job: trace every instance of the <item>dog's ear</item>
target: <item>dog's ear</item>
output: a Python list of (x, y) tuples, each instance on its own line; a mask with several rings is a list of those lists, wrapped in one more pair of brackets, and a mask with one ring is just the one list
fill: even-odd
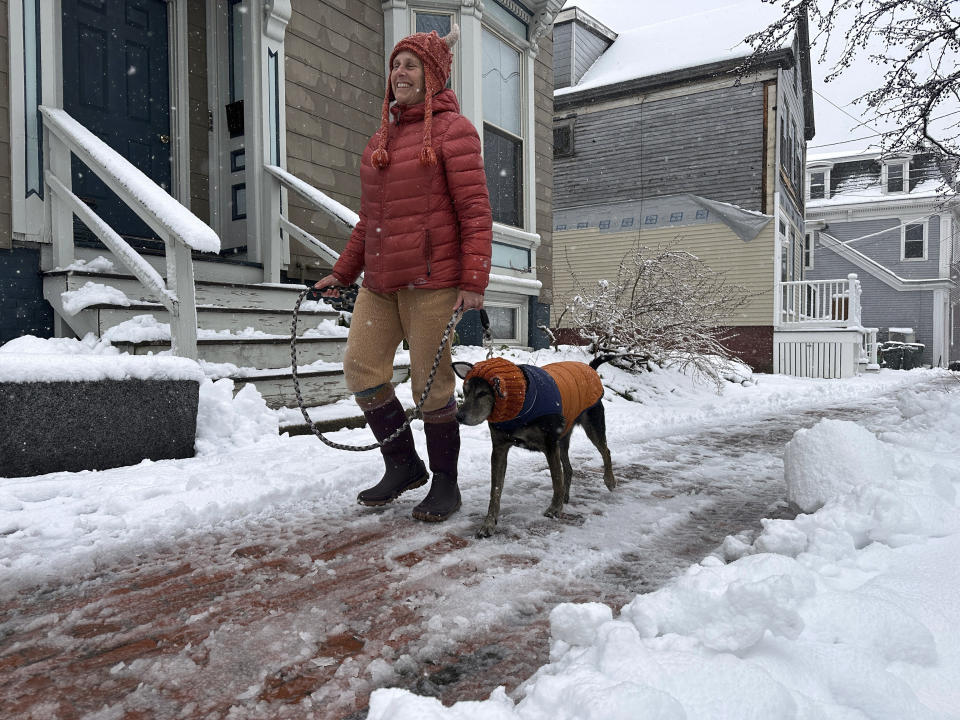
[(455, 374), (463, 380), (472, 368), (473, 364), (467, 362), (460, 361), (454, 362), (452, 364)]

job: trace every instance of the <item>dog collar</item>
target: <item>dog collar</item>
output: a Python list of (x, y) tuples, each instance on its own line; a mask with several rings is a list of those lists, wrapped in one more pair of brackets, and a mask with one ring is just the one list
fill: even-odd
[(475, 364), (467, 374), (465, 380), (475, 377), (481, 378), (489, 383), (494, 390), (495, 398), (494, 407), (487, 419), (491, 423), (503, 422), (515, 418), (523, 408), (526, 392), (526, 381), (522, 371), (518, 365), (502, 358), (492, 358)]

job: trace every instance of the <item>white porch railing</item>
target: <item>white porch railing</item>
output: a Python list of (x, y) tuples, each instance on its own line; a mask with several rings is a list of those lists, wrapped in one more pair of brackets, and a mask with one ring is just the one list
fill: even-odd
[[(318, 209), (323, 211), (339, 223), (349, 233), (359, 221), (359, 216), (347, 207), (334, 200), (319, 190), (276, 165), (266, 165), (264, 168), (274, 182), (281, 186), (293, 191)], [(278, 214), (278, 227), (298, 240), (307, 248), (332, 266), (339, 257), (338, 253), (307, 231), (299, 227), (282, 214)], [(274, 194), (279, 198), (279, 191)]]
[[(44, 118), (45, 182), (49, 192), (45, 222), (45, 235), (51, 238), (55, 267), (68, 267), (74, 260), (73, 214), (77, 216), (136, 278), (160, 300), (171, 316), (171, 348), (174, 355), (197, 359), (197, 317), (193, 268), (191, 251), (219, 252), (220, 240), (213, 230), (128, 161), (61, 109), (40, 107)], [(97, 176), (163, 240), (165, 246), (167, 281), (126, 241), (72, 192), (71, 154)]]
[(778, 287), (776, 315), (779, 327), (784, 329), (819, 328), (861, 328), (861, 286), (856, 274), (850, 274), (846, 279), (832, 280), (780, 282)]

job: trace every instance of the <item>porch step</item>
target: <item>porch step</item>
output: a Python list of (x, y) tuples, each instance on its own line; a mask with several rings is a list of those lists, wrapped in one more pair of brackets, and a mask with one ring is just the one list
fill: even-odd
[[(270, 310), (251, 308), (197, 306), (198, 327), (203, 330), (221, 331), (254, 328), (265, 333), (290, 336), (292, 321), (292, 310)], [(141, 315), (152, 315), (159, 323), (170, 323), (169, 312), (159, 303), (135, 303), (128, 306), (102, 304), (90, 306), (81, 311), (89, 316), (90, 331), (100, 337), (108, 329)], [(298, 336), (325, 320), (336, 322), (340, 313), (333, 311), (301, 310), (298, 314)]]
[[(239, 367), (266, 368), (278, 368), (290, 365), (290, 338), (254, 338), (197, 339), (199, 359), (213, 363), (230, 363)], [(297, 339), (297, 365), (307, 365), (320, 360), (330, 362), (341, 362), (346, 338), (309, 337)], [(121, 352), (136, 355), (156, 354), (170, 349), (170, 342), (165, 340), (134, 342), (113, 340), (112, 345)]]
[[(197, 305), (237, 308), (249, 308), (292, 312), (296, 300), (304, 286), (284, 284), (242, 283), (197, 280), (194, 285)], [(67, 271), (54, 271), (44, 274), (44, 291), (49, 301), (51, 293), (78, 290), (89, 282), (99, 283), (120, 290), (131, 302), (144, 303), (159, 303), (159, 298), (150, 293), (136, 278), (130, 275), (71, 270)]]
[[(298, 371), (298, 379), (302, 396), (307, 407), (315, 407), (335, 402), (351, 395), (344, 382), (342, 369), (321, 371)], [(283, 371), (279, 370), (271, 374), (245, 374), (241, 373), (232, 377), (238, 391), (243, 385), (253, 384), (271, 408), (296, 407), (296, 396), (290, 369)], [(409, 379), (409, 364), (395, 364), (392, 381), (396, 384)]]

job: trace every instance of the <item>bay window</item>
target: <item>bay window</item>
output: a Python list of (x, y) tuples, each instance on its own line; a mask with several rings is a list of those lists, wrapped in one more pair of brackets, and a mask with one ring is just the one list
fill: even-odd
[(482, 45), (483, 138), (485, 168), (494, 221), (515, 227), (523, 227), (523, 157), (521, 53), (488, 29), (484, 27)]

